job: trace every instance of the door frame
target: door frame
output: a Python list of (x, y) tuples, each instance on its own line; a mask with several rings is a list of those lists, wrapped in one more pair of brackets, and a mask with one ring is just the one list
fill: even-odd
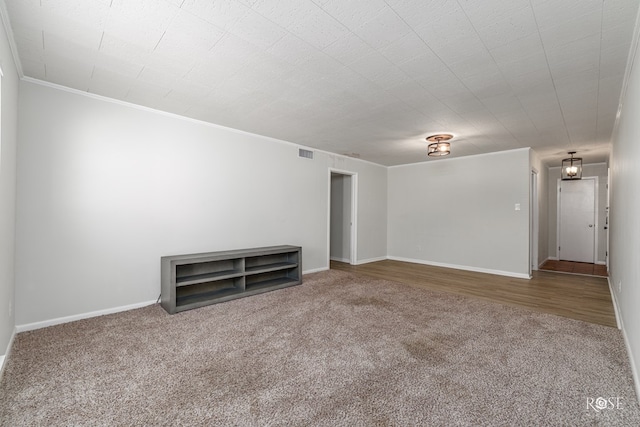
[[(582, 180), (594, 180), (594, 233), (593, 264), (597, 264), (598, 252), (598, 241), (599, 219), (598, 215), (599, 205), (599, 176), (588, 176), (586, 177), (582, 177)], [(562, 179), (557, 179), (557, 198), (556, 231), (556, 248), (560, 247), (561, 211), (560, 213), (561, 205), (561, 185)], [(556, 254), (559, 261), (560, 259), (560, 250), (557, 250)]]
[(606, 215), (605, 221), (606, 239), (605, 260), (605, 264), (608, 272), (609, 271), (610, 249), (610, 237), (609, 232), (611, 216), (610, 213), (610, 205), (611, 183), (611, 171), (609, 167), (607, 169), (607, 194), (605, 215)]
[(331, 236), (331, 175), (336, 174), (349, 176), (351, 179), (351, 213), (350, 248), (349, 261), (350, 265), (357, 265), (357, 204), (358, 196), (357, 192), (358, 186), (358, 174), (355, 172), (328, 167), (328, 177), (327, 222), (327, 268), (330, 268)]
[(531, 277), (533, 270), (538, 270), (539, 264), (539, 224), (538, 177), (538, 171), (533, 167), (531, 171), (530, 206), (530, 245), (529, 268), (529, 274)]

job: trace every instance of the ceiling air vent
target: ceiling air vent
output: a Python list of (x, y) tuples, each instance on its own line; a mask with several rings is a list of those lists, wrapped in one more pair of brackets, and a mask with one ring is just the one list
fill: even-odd
[(300, 148), (299, 151), (299, 157), (313, 159), (313, 151), (308, 150)]

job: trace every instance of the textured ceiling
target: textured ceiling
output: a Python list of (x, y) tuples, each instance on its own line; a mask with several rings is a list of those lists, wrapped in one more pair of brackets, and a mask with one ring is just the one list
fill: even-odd
[(24, 75), (84, 91), (341, 154), (353, 155), (385, 166), (433, 160), (427, 158), (425, 136), (438, 132), (453, 132), (452, 157), (532, 146), (551, 166), (573, 149), (588, 162), (606, 161), (639, 4), (638, 0), (191, 0), (4, 0)]

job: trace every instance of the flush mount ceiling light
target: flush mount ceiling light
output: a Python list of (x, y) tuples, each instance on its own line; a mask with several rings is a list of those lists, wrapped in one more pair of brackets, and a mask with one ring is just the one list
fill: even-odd
[(577, 152), (573, 151), (568, 152), (571, 157), (562, 160), (562, 180), (580, 180), (582, 177), (582, 158), (574, 158), (573, 155)]
[(445, 156), (450, 154), (450, 144), (448, 141), (452, 139), (454, 135), (448, 134), (435, 134), (437, 135), (432, 135), (426, 138), (427, 141), (431, 142), (428, 147), (428, 156), (435, 157)]

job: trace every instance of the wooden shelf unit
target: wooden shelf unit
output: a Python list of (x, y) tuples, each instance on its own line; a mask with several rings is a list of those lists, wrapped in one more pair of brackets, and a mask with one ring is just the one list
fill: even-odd
[(168, 313), (172, 314), (182, 311), (295, 285), (302, 283), (302, 266), (301, 247), (287, 245), (248, 249), (161, 257), (161, 305)]

